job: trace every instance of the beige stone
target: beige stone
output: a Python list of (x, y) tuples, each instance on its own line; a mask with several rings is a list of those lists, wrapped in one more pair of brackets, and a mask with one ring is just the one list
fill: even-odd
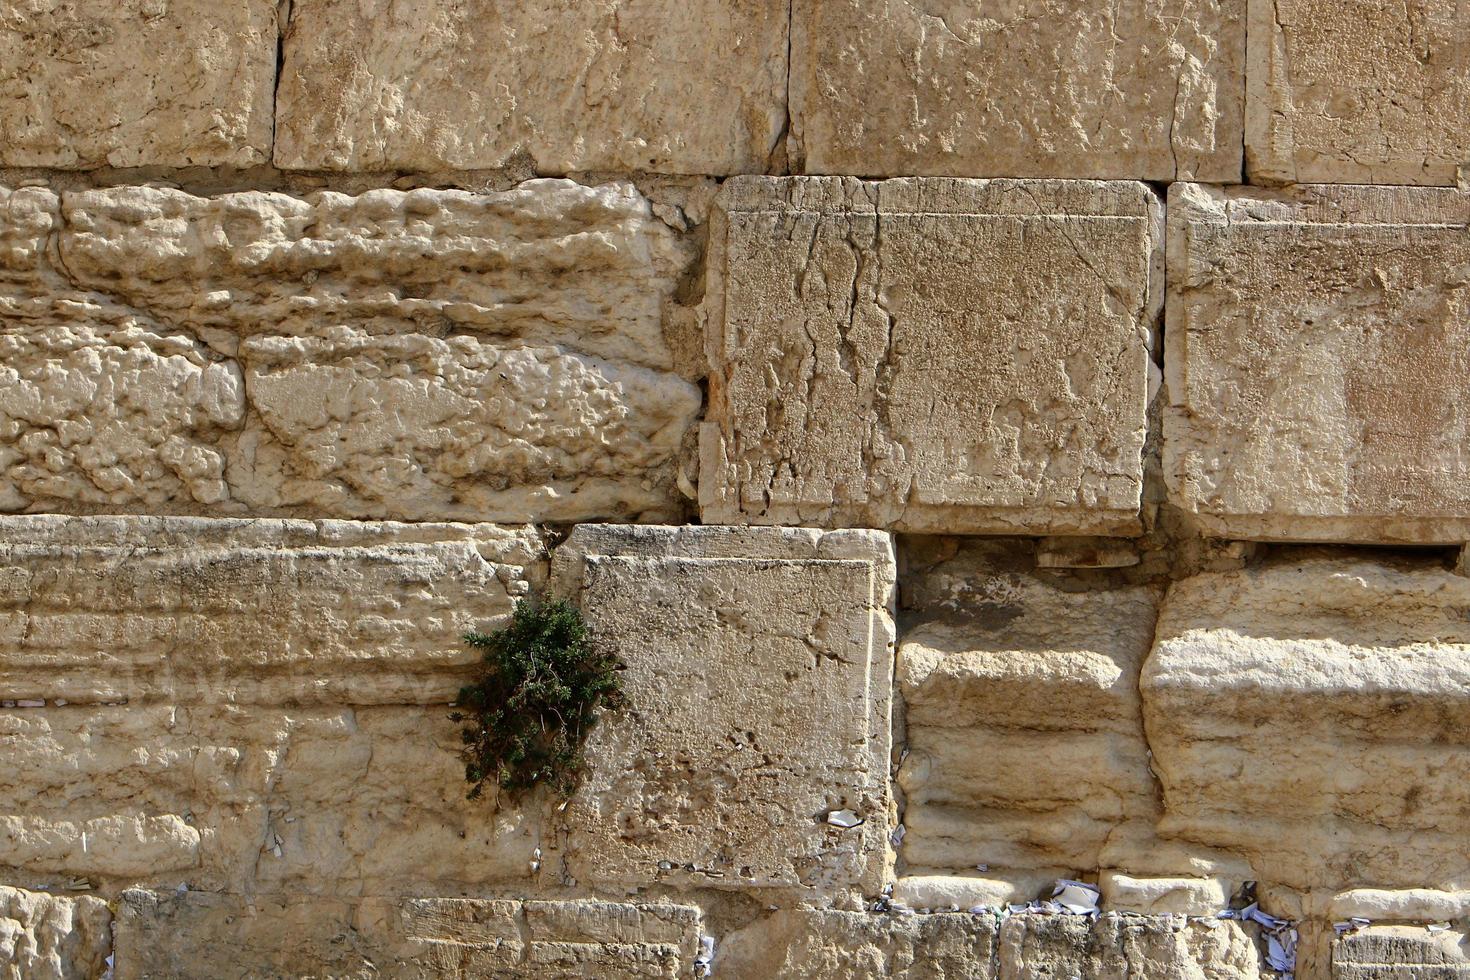
[[(888, 786), (893, 639), (893, 552), (887, 534), (713, 527), (621, 527), (581, 525), (554, 557), (553, 581), (558, 590), (576, 595), (593, 630), (624, 663), (624, 693), (630, 709), (604, 719), (588, 738), (593, 764), (568, 809), (567, 869), (580, 882), (679, 882), (722, 888), (781, 887), (838, 896), (857, 889), (876, 895), (886, 872), (891, 800)], [(863, 822), (851, 828), (827, 822), (827, 815), (845, 809)]]
[(543, 577), (541, 536), (531, 529), (476, 525), (277, 521), (236, 522), (193, 518), (72, 518), (37, 515), (0, 517), (0, 699), (106, 703), (443, 704), (453, 699), (478, 654), (457, 641), (465, 631), (495, 625)]
[(1235, 849), (1250, 858), (1259, 877), (1297, 888), (1463, 888), (1470, 880), (1470, 858), (1462, 845), (1469, 811), (1470, 645), (1470, 582), (1433, 562), (1386, 564), (1344, 558), (1278, 562), (1244, 571), (1200, 575), (1173, 585), (1162, 608), (1157, 640), (1140, 681), (1154, 769), (1162, 785), (1166, 812), (1160, 829), (1168, 836)]
[(1470, 193), (1436, 189), (1313, 186), (1282, 192), (1176, 184), (1170, 189), (1167, 378), (1169, 402), (1164, 421), (1164, 466), (1172, 497), (1210, 533), (1235, 538), (1456, 544), (1470, 538), (1470, 499), (1463, 448), (1470, 436), (1470, 419), (1458, 395), (1470, 363)]
[(9, 295), (0, 301), (0, 509), (527, 521), (669, 517), (683, 513), (676, 460), (700, 407), (700, 390), (678, 372), (663, 322), (690, 253), (632, 185), (531, 181), (503, 193), (374, 190), (360, 195), (243, 192), (204, 197), (164, 188), (122, 187), (57, 194), (37, 187), (0, 193), (9, 206), (0, 219), (0, 280)]
[(75, 977), (93, 977), (102, 975), (111, 945), (111, 914), (105, 901), (88, 896), (64, 897), (0, 885), (0, 976), (8, 980), (68, 980)]
[(1253, 936), (1237, 922), (1208, 919), (1186, 921), (1178, 917), (1138, 917), (1106, 913), (1094, 920), (1082, 915), (1016, 915), (1002, 922), (998, 935), (999, 980), (1047, 980), (1080, 976), (1089, 980), (1249, 980), (1273, 975), (1262, 970)]
[(276, 2), (269, 0), (6, 0), (0, 3), (0, 149), (0, 166), (71, 168), (163, 166), (250, 166), (270, 160), (277, 37)]
[(460, 3), (296, 0), (284, 44), (276, 165), (292, 169), (363, 170), (422, 170), (500, 167), (527, 156), (540, 174), (598, 170), (717, 174), (764, 171), (778, 159), (785, 120), (788, 0), (653, 0), (570, 0), (533, 4), (499, 0), (469, 0)]
[(831, 980), (994, 980), (995, 916), (988, 914), (877, 915), (859, 912), (790, 910), (779, 912), (726, 938), (717, 949), (716, 975), (787, 980), (818, 977)]
[(1112, 910), (1154, 915), (1163, 914), (1211, 916), (1228, 907), (1230, 897), (1234, 890), (1233, 884), (1220, 878), (1169, 877), (1138, 877), (1114, 871), (1103, 871), (1098, 878), (1103, 906)]
[(906, 0), (795, 0), (792, 51), (792, 131), (797, 161), (809, 173), (879, 176), (918, 175), (1233, 180), (1240, 179), (1245, 1), (1171, 0), (1099, 4), (1073, 0), (1042, 6), (1023, 3), (989, 4), (974, 0), (937, 3)]
[(1024, 873), (994, 874), (977, 872), (969, 875), (910, 875), (899, 878), (894, 884), (891, 899), (896, 906), (925, 911), (955, 911), (970, 912), (977, 909), (999, 910), (1014, 904), (1023, 904), (1052, 895), (1058, 876), (1050, 873)]
[(1412, 0), (1392, 5), (1363, 0), (1346, 4), (1321, 0), (1249, 0), (1246, 136), (1247, 165), (1253, 181), (1454, 185), (1470, 161), (1470, 118), (1464, 108), (1470, 101), (1470, 20), (1456, 0)]
[(700, 505), (705, 522), (876, 526), (918, 532), (1118, 534), (1137, 530), (1150, 370), (1150, 334), (1160, 298), (1159, 202), (1141, 183), (909, 180), (864, 183), (848, 179), (750, 177), (727, 181), (711, 230), (706, 339), (712, 369), (708, 418), (701, 431)]
[(1436, 932), (1401, 926), (1375, 926), (1345, 935), (1333, 943), (1331, 980), (1457, 980), (1470, 976), (1470, 960), (1465, 951), (1468, 936), (1460, 930)]
[(1448, 891), (1421, 888), (1393, 889), (1359, 888), (1338, 893), (1332, 897), (1328, 914), (1335, 920), (1362, 918), (1375, 920), (1422, 922), (1441, 922), (1457, 919), (1470, 918), (1470, 890)]

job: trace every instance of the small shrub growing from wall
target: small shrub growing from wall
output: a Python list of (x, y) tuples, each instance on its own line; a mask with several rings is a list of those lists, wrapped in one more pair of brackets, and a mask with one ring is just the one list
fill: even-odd
[(479, 798), (489, 782), (512, 794), (547, 785), (563, 796), (570, 795), (584, 763), (582, 750), (585, 738), (597, 721), (599, 710), (621, 707), (621, 665), (615, 657), (599, 649), (578, 608), (563, 600), (534, 602), (522, 600), (516, 603), (510, 624), (494, 633), (466, 633), (465, 642), (484, 652), (482, 678), (460, 690), (451, 719), (469, 723), (463, 731), (465, 774), (471, 799)]

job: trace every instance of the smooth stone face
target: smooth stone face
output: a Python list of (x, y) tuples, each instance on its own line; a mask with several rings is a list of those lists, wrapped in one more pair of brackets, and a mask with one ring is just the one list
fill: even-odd
[(1332, 946), (1332, 980), (1460, 980), (1470, 976), (1470, 958), (1465, 954), (1466, 934), (1458, 929), (1435, 932), (1407, 926), (1372, 926), (1339, 938)]
[(274, 0), (72, 0), (66, 3), (0, 0), (0, 166), (77, 169), (154, 166), (254, 166), (270, 159), (278, 25)]
[(700, 505), (705, 522), (850, 526), (963, 533), (1118, 534), (1137, 530), (1150, 369), (1149, 338), (1159, 298), (1160, 203), (1143, 184), (1126, 183), (918, 179), (865, 183), (849, 179), (749, 177), (727, 181), (711, 231), (705, 338), (712, 368), (708, 419), (701, 431)]
[(873, 176), (930, 175), (1232, 181), (1240, 179), (1245, 0), (1130, 0), (1112, 5), (1073, 0), (1057, 3), (987, 3), (977, 0), (922, 5), (903, 0), (797, 0), (793, 9), (792, 124), (796, 161), (809, 173)]
[(301, 0), (293, 5), (280, 86), (276, 164), (291, 170), (425, 170), (497, 168), (527, 156), (540, 174), (579, 171), (641, 171), (716, 175), (767, 170), (780, 150), (785, 118), (788, 0), (557, 0), (548, 4), (500, 0), (405, 4), (348, 0)]
[(0, 510), (413, 519), (583, 520), (683, 516), (677, 460), (700, 406), (700, 390), (677, 371), (663, 318), (690, 253), (632, 185), (537, 180), (500, 193), (374, 190), (361, 195), (243, 192), (204, 197), (164, 188), (120, 187), (57, 194), (41, 187), (2, 191), (0, 281), (7, 295), (0, 303)]
[(1164, 420), (1164, 467), (1172, 498), (1212, 534), (1232, 538), (1380, 543), (1460, 543), (1470, 537), (1470, 483), (1464, 448), (1470, 440), (1470, 416), (1460, 395), (1470, 361), (1470, 193), (1455, 190), (1313, 186), (1279, 192), (1176, 184), (1170, 189), (1167, 378), (1169, 401)]
[(1470, 20), (1457, 0), (1411, 0), (1390, 5), (1368, 0), (1249, 0), (1246, 150), (1251, 181), (1455, 185), (1470, 160)]
[[(553, 584), (560, 592), (576, 595), (594, 632), (622, 661), (626, 710), (606, 716), (589, 736), (588, 754), (596, 760), (569, 807), (567, 869), (577, 881), (634, 884), (662, 881), (720, 888), (779, 887), (834, 896), (854, 890), (877, 894), (888, 862), (893, 553), (887, 534), (708, 527), (626, 528), (579, 526), (554, 558)], [(852, 828), (831, 824), (829, 813), (850, 809), (863, 823)]]
[(101, 976), (105, 968), (105, 959), (112, 947), (111, 924), (112, 916), (105, 901), (91, 896), (64, 897), (0, 885), (0, 975), (19, 980), (65, 980), (69, 978)]
[(1454, 888), (1470, 874), (1470, 860), (1462, 844), (1469, 809), (1470, 629), (1470, 581), (1443, 569), (1437, 562), (1377, 564), (1357, 559), (1282, 561), (1246, 571), (1200, 575), (1172, 585), (1163, 605), (1156, 642), (1140, 681), (1154, 770), (1162, 786), (1166, 811), (1160, 829), (1165, 836), (1235, 849), (1250, 858), (1259, 878), (1296, 888)]
[(1233, 884), (1220, 878), (1175, 877), (1171, 878), (1137, 877), (1116, 872), (1101, 872), (1099, 881), (1103, 905), (1110, 910), (1150, 914), (1168, 914), (1198, 916), (1211, 916), (1228, 907), (1230, 897), (1234, 890)]

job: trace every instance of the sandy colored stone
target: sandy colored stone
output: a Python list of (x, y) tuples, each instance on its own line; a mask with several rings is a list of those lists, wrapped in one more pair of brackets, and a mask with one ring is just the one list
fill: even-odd
[(1098, 878), (1103, 906), (1111, 910), (1157, 915), (1162, 914), (1209, 916), (1229, 907), (1234, 884), (1218, 878), (1168, 877), (1138, 877), (1113, 871), (1103, 871)]
[(361, 195), (243, 192), (204, 197), (166, 188), (120, 187), (56, 194), (38, 187), (2, 192), (0, 298), (0, 510), (528, 521), (682, 516), (676, 458), (700, 408), (700, 389), (679, 374), (662, 324), (689, 253), (632, 185), (531, 181), (503, 193), (374, 190)]
[(1249, 0), (1246, 151), (1252, 181), (1454, 185), (1470, 162), (1470, 20), (1457, 0), (1410, 0), (1392, 5), (1360, 0), (1346, 4), (1319, 0)]
[(278, 25), (275, 2), (261, 0), (3, 0), (0, 13), (0, 166), (68, 168), (164, 166), (252, 166), (270, 160)]
[(864, 183), (851, 179), (747, 177), (726, 182), (712, 227), (706, 305), (711, 402), (701, 434), (700, 505), (705, 522), (872, 526), (919, 532), (1118, 534), (1138, 529), (1151, 331), (1160, 298), (1159, 201), (1141, 183), (909, 180)]
[[(590, 735), (588, 753), (596, 759), (568, 809), (568, 871), (581, 883), (673, 881), (720, 888), (779, 887), (837, 895), (857, 889), (876, 895), (886, 869), (890, 816), (889, 767), (894, 573), (892, 544), (883, 533), (704, 527), (619, 527), (582, 525), (554, 557), (553, 584), (577, 598), (594, 632), (623, 662), (625, 710), (604, 719)], [(831, 825), (825, 815), (848, 809), (865, 822), (851, 829)]]
[(1043, 872), (995, 874), (976, 871), (967, 875), (907, 875), (896, 880), (890, 897), (894, 905), (925, 912), (940, 911), (973, 912), (978, 909), (998, 911), (1012, 904), (1025, 904), (1043, 897), (1050, 897), (1057, 881), (1057, 875)]
[(785, 122), (788, 0), (594, 0), (529, 4), (505, 0), (391, 3), (380, 0), (297, 0), (285, 38), (275, 163), (287, 169), (398, 170), (497, 168), (527, 156), (540, 174), (590, 170), (722, 174), (766, 171), (780, 151)]
[(1459, 395), (1470, 361), (1470, 193), (1438, 189), (1313, 186), (1281, 192), (1174, 184), (1169, 193), (1168, 405), (1164, 421), (1164, 466), (1172, 497), (1210, 533), (1232, 538), (1457, 544), (1470, 537), (1470, 506), (1464, 448), (1470, 437), (1470, 418)]
[(1465, 951), (1467, 936), (1463, 931), (1454, 930), (1432, 933), (1423, 929), (1401, 926), (1374, 926), (1342, 936), (1332, 946), (1332, 980), (1458, 980), (1470, 976), (1470, 960)]
[(1470, 643), (1470, 581), (1432, 563), (1379, 564), (1360, 559), (1310, 559), (1275, 563), (1245, 571), (1199, 575), (1173, 585), (1163, 605), (1156, 644), (1140, 680), (1154, 769), (1162, 785), (1166, 811), (1160, 829), (1168, 836), (1234, 849), (1251, 858), (1259, 878), (1296, 887), (1462, 888), (1470, 876), (1470, 856), (1465, 852), (1470, 720)]
[(1106, 913), (1096, 919), (1075, 915), (1016, 915), (1002, 921), (998, 933), (999, 980), (1049, 980), (1072, 977), (1090, 980), (1247, 980), (1275, 975), (1262, 969), (1253, 936), (1235, 922), (1210, 919), (1186, 921), (1178, 917), (1128, 916)]
[(1240, 178), (1245, 0), (1132, 0), (1112, 5), (1073, 0), (1045, 5), (957, 0), (945, 3), (908, 0), (795, 0), (792, 51), (792, 132), (797, 163), (808, 173), (875, 176), (932, 175), (1234, 181)]
[(530, 529), (477, 525), (278, 521), (224, 521), (196, 518), (77, 518), (37, 515), (0, 517), (0, 701), (307, 704), (443, 704), (454, 697), (478, 654), (457, 641), (469, 629), (492, 627), (543, 577), (541, 535)]
[(1440, 922), (1470, 917), (1470, 891), (1463, 890), (1451, 891), (1418, 888), (1398, 889), (1359, 888), (1341, 892), (1333, 896), (1330, 903), (1329, 914), (1334, 920), (1346, 920), (1354, 917), (1393, 921)]
[(104, 960), (111, 948), (111, 914), (105, 901), (89, 896), (65, 897), (0, 885), (0, 976), (8, 980), (67, 980), (71, 978), (100, 976), (105, 968)]
[(790, 980), (819, 977), (834, 980), (993, 980), (994, 970), (995, 917), (988, 914), (879, 915), (862, 912), (791, 910), (778, 912), (726, 938), (717, 950), (717, 968), (722, 975)]

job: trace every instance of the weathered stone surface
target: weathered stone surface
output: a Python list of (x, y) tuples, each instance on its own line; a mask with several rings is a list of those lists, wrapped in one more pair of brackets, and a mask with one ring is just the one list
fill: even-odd
[(195, 518), (73, 518), (37, 515), (0, 517), (0, 701), (307, 704), (442, 704), (453, 699), (477, 653), (456, 641), (466, 630), (490, 626), (542, 577), (542, 537), (531, 529), (477, 525), (278, 521), (224, 521)]
[(999, 980), (1049, 980), (1076, 976), (1088, 980), (1244, 980), (1271, 975), (1261, 969), (1256, 945), (1250, 934), (1236, 922), (1207, 919), (1187, 921), (1178, 917), (1146, 917), (1105, 914), (1095, 920), (1075, 915), (1023, 915), (1010, 917), (1001, 924), (998, 937)]
[(1470, 538), (1470, 496), (1464, 447), (1470, 439), (1470, 418), (1459, 395), (1470, 364), (1470, 193), (1450, 190), (1313, 186), (1281, 192), (1174, 184), (1170, 191), (1167, 376), (1170, 401), (1164, 425), (1165, 471), (1173, 497), (1211, 533), (1239, 538), (1456, 544)]
[(1462, 845), (1470, 809), (1470, 623), (1470, 581), (1442, 569), (1437, 563), (1393, 565), (1346, 559), (1276, 563), (1246, 571), (1199, 575), (1172, 586), (1161, 612), (1157, 642), (1140, 679), (1154, 771), (1162, 783), (1166, 811), (1160, 828), (1168, 835), (1239, 850), (1250, 857), (1260, 877), (1295, 887), (1456, 887), (1470, 876), (1470, 856)]
[(616, 978), (689, 976), (698, 945), (699, 911), (691, 906), (618, 904), (592, 901), (534, 901), (455, 899), (367, 899), (351, 902), (287, 895), (234, 896), (194, 892), (162, 894), (133, 889), (123, 895), (117, 929), (117, 980), (239, 976), (296, 976), (437, 978), (557, 978), (579, 976)]
[(1214, 915), (1229, 906), (1229, 900), (1234, 889), (1233, 884), (1217, 877), (1202, 878), (1188, 877), (1136, 877), (1118, 872), (1104, 871), (1099, 876), (1102, 903), (1107, 909), (1153, 915), (1164, 914), (1207, 916)]
[(1466, 954), (1467, 936), (1463, 931), (1453, 930), (1433, 933), (1423, 929), (1401, 926), (1373, 926), (1343, 936), (1332, 945), (1332, 980), (1462, 980), (1470, 975), (1470, 958)]
[(494, 168), (527, 155), (540, 173), (600, 170), (717, 174), (765, 171), (779, 150), (785, 118), (788, 0), (681, 0), (520, 3), (507, 0), (404, 4), (344, 0), (301, 0), (293, 5), (280, 90), (276, 165), (296, 169), (367, 170)]
[(199, 165), (248, 166), (269, 161), (278, 32), (274, 0), (40, 0), (3, 0), (0, 13), (0, 166), (77, 168)]
[(727, 182), (711, 231), (706, 339), (711, 365), (709, 418), (701, 432), (700, 504), (706, 522), (859, 525), (915, 531), (1117, 534), (1137, 529), (1150, 368), (1150, 335), (1160, 293), (1159, 201), (1141, 183), (903, 180), (868, 183), (842, 179), (753, 177)]
[(567, 181), (531, 181), (499, 194), (428, 190), (309, 195), (245, 192), (203, 197), (165, 188), (109, 188), (61, 194), (33, 187), (0, 194), (3, 200), (0, 319), (0, 509), (25, 510), (524, 520), (657, 517), (682, 513), (675, 459), (701, 405), (699, 389), (678, 374), (661, 322), (689, 254), (631, 184), (585, 187)]
[(75, 977), (94, 977), (102, 975), (111, 945), (111, 914), (105, 901), (88, 896), (63, 897), (0, 885), (0, 975), (9, 980), (68, 980)]
[(894, 0), (796, 0), (793, 20), (792, 131), (805, 172), (876, 176), (925, 175), (1230, 180), (1240, 179), (1245, 0), (1135, 0), (1113, 5), (1067, 0), (1043, 8), (969, 0), (940, 4)]
[(904, 916), (835, 911), (789, 910), (778, 913), (728, 938), (718, 949), (717, 968), (722, 975), (790, 980), (820, 977), (829, 980), (993, 980), (994, 970), (995, 917), (991, 915), (947, 914)]
[[(580, 881), (640, 882), (670, 880), (724, 888), (764, 886), (877, 893), (886, 868), (891, 799), (888, 786), (893, 639), (894, 554), (887, 535), (871, 531), (821, 532), (799, 529), (579, 526), (554, 556), (553, 585), (578, 597), (593, 629), (626, 664), (623, 690), (632, 709), (606, 718), (591, 734), (588, 751), (596, 760), (568, 809), (568, 869)], [(827, 823), (827, 813), (850, 809), (865, 822), (849, 829)]]
[(1390, 5), (1364, 0), (1347, 4), (1317, 0), (1249, 0), (1246, 158), (1252, 181), (1454, 185), (1470, 157), (1470, 29), (1463, 7), (1453, 0), (1414, 0)]
[(1328, 911), (1331, 918), (1338, 921), (1359, 917), (1375, 920), (1422, 922), (1442, 922), (1470, 917), (1470, 891), (1464, 890), (1448, 891), (1422, 888), (1394, 889), (1357, 888), (1338, 893), (1332, 897)]

